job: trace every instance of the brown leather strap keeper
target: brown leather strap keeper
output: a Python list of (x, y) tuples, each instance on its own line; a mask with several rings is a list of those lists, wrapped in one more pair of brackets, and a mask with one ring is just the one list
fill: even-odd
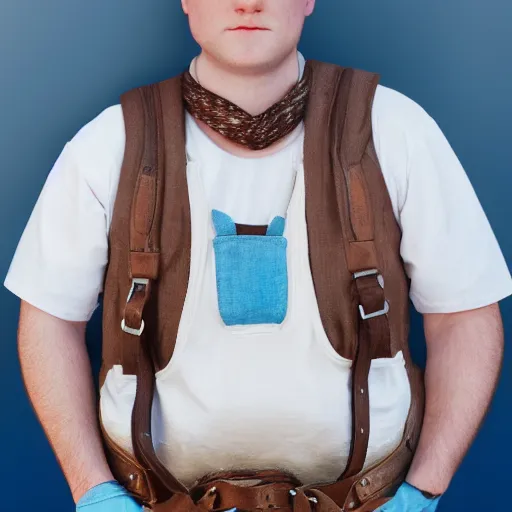
[(371, 241), (351, 241), (347, 253), (347, 262), (348, 270), (353, 273), (366, 269), (378, 269), (378, 262), (375, 244), (372, 239)]
[(131, 278), (145, 278), (153, 280), (157, 280), (159, 269), (160, 253), (156, 252), (147, 252), (133, 251), (130, 251), (130, 260)]

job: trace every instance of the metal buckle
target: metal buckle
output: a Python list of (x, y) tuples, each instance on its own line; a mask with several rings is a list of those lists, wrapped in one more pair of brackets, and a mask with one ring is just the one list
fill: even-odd
[(382, 275), (380, 273), (378, 269), (370, 269), (368, 270), (360, 271), (353, 274), (353, 278), (356, 279), (363, 277), (374, 275), (377, 275), (377, 279), (380, 286), (384, 289), (384, 279)]
[(123, 317), (121, 324), (121, 329), (125, 332), (133, 335), (140, 336), (144, 330), (145, 324), (144, 325), (144, 320), (141, 321), (141, 325), (139, 329), (131, 328), (127, 326), (126, 325), (125, 320)]
[(142, 285), (147, 286), (149, 283), (149, 279), (145, 278), (132, 278), (132, 282), (131, 287), (128, 294), (126, 302), (128, 303), (132, 297), (133, 294), (135, 290), (135, 286), (138, 285)]
[[(132, 297), (136, 286), (139, 285), (147, 286), (149, 283), (149, 279), (145, 278), (132, 278), (132, 282), (127, 298), (126, 303), (128, 303)], [(137, 329), (126, 326), (125, 318), (123, 318), (121, 322), (121, 329), (125, 332), (133, 335), (140, 336), (144, 330), (145, 325), (143, 320), (141, 320), (141, 326)]]
[(366, 314), (362, 305), (360, 303), (359, 308), (360, 314), (362, 319), (365, 320), (376, 317), (386, 315), (389, 311), (389, 304), (385, 299), (384, 304), (384, 308), (378, 311), (372, 313)]
[[(366, 314), (363, 306), (359, 303), (359, 308), (360, 314), (362, 319), (365, 320), (385, 315), (389, 312), (389, 304), (387, 300), (385, 300), (383, 309), (370, 313)], [(369, 269), (354, 273), (353, 276), (354, 279), (375, 275), (377, 276), (377, 280), (382, 289), (384, 289), (384, 278), (377, 269)]]

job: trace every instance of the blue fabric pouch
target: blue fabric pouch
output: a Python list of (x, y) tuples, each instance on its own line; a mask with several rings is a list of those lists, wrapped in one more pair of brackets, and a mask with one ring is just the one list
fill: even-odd
[(266, 235), (237, 235), (235, 223), (230, 216), (218, 210), (212, 210), (212, 218), (216, 233), (213, 243), (215, 255), (217, 291), (220, 314), (226, 326), (258, 324), (282, 324), (287, 312), (288, 302), (287, 241), (284, 236), (285, 218), (276, 216), (267, 228)]

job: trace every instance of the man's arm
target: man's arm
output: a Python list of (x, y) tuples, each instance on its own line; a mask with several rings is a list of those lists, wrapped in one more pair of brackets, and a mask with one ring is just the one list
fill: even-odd
[(85, 322), (68, 322), (50, 315), (22, 301), (18, 337), (18, 348), (23, 377), (31, 402), (49, 440), (70, 487), (75, 503), (92, 486), (114, 479), (106, 461), (97, 424), (95, 396), (90, 363), (85, 342)]
[(424, 314), (424, 325), (427, 344), (427, 360), (425, 376), (426, 394), (425, 416), (418, 449), (407, 477), (409, 483), (423, 490), (437, 494), (445, 491), (480, 427), (495, 390), (503, 356), (503, 328), (498, 304), (494, 304), (480, 309), (450, 314)]

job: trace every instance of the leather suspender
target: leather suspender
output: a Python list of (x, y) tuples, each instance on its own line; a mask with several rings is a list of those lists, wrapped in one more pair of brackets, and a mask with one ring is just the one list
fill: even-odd
[(165, 172), (163, 156), (163, 123), (160, 96), (158, 85), (139, 89), (145, 120), (144, 127), (145, 131), (144, 144), (137, 183), (133, 198), (130, 228), (130, 266), (132, 285), (128, 296), (121, 328), (126, 332), (139, 338), (136, 396), (132, 414), (132, 439), (135, 456), (144, 467), (166, 488), (175, 493), (187, 493), (186, 487), (173, 476), (158, 459), (154, 450), (151, 432), (151, 414), (155, 383), (155, 369), (152, 359), (150, 341), (146, 336), (143, 315), (144, 308), (150, 298), (152, 282), (158, 278), (160, 251), (160, 232)]
[[(351, 130), (344, 130), (337, 122), (333, 125), (331, 146), (343, 172), (334, 172), (336, 192), (339, 197), (338, 205), (347, 204), (348, 208), (349, 229), (344, 233), (347, 264), (349, 272), (353, 275), (353, 294), (358, 304), (357, 333), (358, 342), (352, 368), (352, 438), (349, 459), (345, 470), (338, 480), (354, 476), (362, 470), (366, 457), (370, 431), (370, 420), (368, 378), (371, 362), (380, 352), (388, 350), (390, 333), (387, 315), (389, 307), (385, 299), (383, 278), (380, 273), (375, 244), (373, 214), (361, 161), (372, 135), (371, 114), (371, 103), (364, 109), (351, 100), (351, 95), (356, 93), (365, 97), (373, 98), (369, 91), (377, 86), (378, 77), (368, 73), (368, 80), (358, 79), (357, 87), (351, 87), (354, 76), (354, 70), (349, 68), (341, 72), (334, 113), (340, 108), (345, 108), (345, 123), (351, 122)], [(345, 211), (340, 207), (340, 215), (345, 215)]]
[[(386, 314), (389, 307), (384, 297), (383, 280), (380, 274), (375, 239), (373, 214), (367, 185), (362, 164), (372, 147), (371, 109), (378, 76), (374, 74), (317, 63), (313, 81), (314, 94), (309, 105), (316, 112), (306, 120), (306, 134), (304, 154), (306, 168), (315, 170), (306, 174), (306, 214), (310, 247), (316, 247), (310, 254), (311, 267), (324, 328), (332, 344), (346, 332), (356, 341), (352, 349), (352, 440), (347, 466), (336, 482), (316, 487), (345, 509), (351, 509), (364, 499), (390, 489), (402, 478), (412, 453), (408, 440), (417, 438), (417, 423), (419, 401), (413, 401), (403, 441), (391, 456), (368, 471), (362, 472), (367, 452), (370, 429), (368, 376), (372, 358), (390, 356), (390, 328)], [(341, 301), (350, 301), (354, 316), (341, 319), (337, 313)], [(340, 243), (344, 246), (346, 268), (331, 267), (327, 273), (323, 269), (333, 261), (340, 261)], [(346, 276), (338, 276), (348, 271), (352, 277), (350, 289), (339, 289), (337, 285), (346, 281)], [(353, 322), (353, 327), (339, 326), (342, 320)], [(335, 190), (334, 199), (330, 189), (333, 181)], [(414, 369), (409, 368), (411, 378)]]

